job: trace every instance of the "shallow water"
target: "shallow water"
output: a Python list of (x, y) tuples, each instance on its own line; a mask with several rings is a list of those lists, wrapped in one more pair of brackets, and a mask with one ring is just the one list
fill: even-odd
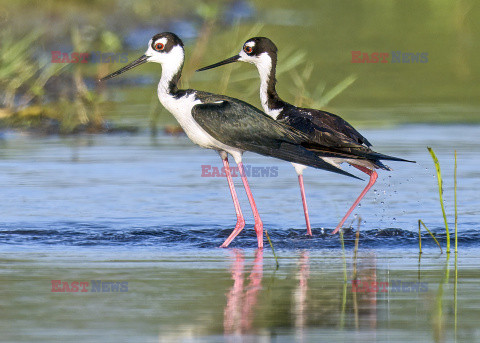
[[(227, 250), (217, 248), (234, 228), (235, 217), (226, 182), (223, 177), (201, 177), (202, 165), (222, 166), (220, 160), (213, 152), (194, 147), (185, 137), (134, 135), (59, 137), (37, 137), (6, 132), (2, 134), (0, 153), (2, 204), (0, 211), (0, 279), (1, 333), (4, 341), (176, 341), (307, 341), (327, 339), (334, 341), (421, 341), (474, 341), (480, 339), (477, 323), (480, 305), (478, 260), (478, 158), (471, 151), (479, 151), (478, 126), (418, 126), (363, 131), (378, 151), (412, 160), (418, 163), (390, 163), (393, 172), (380, 172), (379, 181), (363, 201), (348, 224), (356, 228), (359, 216), (361, 233), (357, 271), (361, 282), (389, 282), (387, 290), (352, 292), (354, 232), (346, 232), (346, 284), (339, 237), (328, 235), (366, 183), (322, 171), (306, 170), (305, 179), (314, 237), (307, 239), (296, 176), (290, 164), (246, 153), (244, 163), (253, 167), (278, 167), (278, 176), (249, 178), (264, 223), (274, 243), (279, 260), (278, 271), (268, 245), (264, 252), (257, 251), (252, 217), (239, 178), (235, 180), (247, 223), (246, 228)], [(453, 149), (458, 150), (459, 248), (457, 298), (454, 302), (454, 255), (448, 262), (428, 236), (423, 234), (424, 253), (419, 264), (418, 253), (417, 219), (421, 218), (436, 234), (445, 248), (445, 239), (433, 164), (426, 145), (434, 147), (441, 164), (448, 217), (453, 222)], [(52, 292), (52, 280), (89, 282), (88, 292)], [(128, 282), (127, 292), (92, 292), (92, 280)], [(397, 283), (421, 283), (423, 291), (395, 288)], [(455, 303), (457, 307), (457, 329), (455, 333)]]
[[(201, 176), (203, 165), (222, 166), (215, 153), (194, 147), (185, 137), (126, 135), (64, 137), (38, 137), (0, 131), (0, 340), (6, 342), (64, 342), (68, 341), (139, 342), (193, 342), (432, 341), (480, 342), (479, 245), (479, 126), (438, 126), (410, 125), (368, 130), (362, 128), (417, 122), (479, 122), (478, 97), (479, 53), (479, 7), (469, 0), (451, 2), (387, 1), (302, 1), (228, 2), (217, 15), (221, 24), (213, 28), (205, 54), (192, 58), (198, 47), (191, 38), (202, 31), (204, 2), (147, 1), (110, 3), (52, 2), (0, 2), (0, 25), (21, 37), (30, 30), (44, 31), (46, 39), (36, 46), (35, 55), (48, 60), (51, 50), (72, 51), (69, 30), (76, 25), (85, 30), (107, 29), (120, 35), (131, 60), (143, 53), (151, 34), (170, 29), (185, 39), (187, 54), (182, 86), (228, 94), (260, 106), (257, 92), (258, 78), (252, 65), (233, 65), (228, 84), (224, 82), (225, 67), (199, 74), (192, 71), (235, 54), (249, 35), (270, 36), (279, 47), (279, 68), (291, 62), (292, 54), (305, 52), (305, 59), (292, 72), (302, 73), (312, 61), (314, 69), (304, 85), (318, 99), (348, 76), (355, 75), (359, 78), (327, 107), (362, 129), (377, 151), (413, 160), (416, 164), (390, 162), (393, 172), (381, 172), (377, 183), (346, 223), (356, 229), (360, 220), (360, 244), (356, 265), (353, 258), (354, 232), (345, 232), (346, 259), (345, 267), (338, 237), (329, 234), (366, 183), (311, 168), (304, 173), (314, 238), (307, 238), (295, 171), (290, 164), (246, 153), (244, 164), (261, 168), (279, 168), (277, 177), (250, 177), (253, 193), (278, 255), (279, 269), (267, 244), (263, 252), (257, 251), (252, 216), (239, 179), (234, 180), (248, 225), (227, 250), (217, 248), (234, 228), (235, 216), (225, 179)], [(108, 82), (110, 104), (103, 115), (114, 122), (147, 126), (147, 114), (156, 114), (160, 126), (175, 120), (158, 104), (155, 92), (160, 66), (148, 64)], [(458, 274), (454, 270), (455, 255), (447, 261), (426, 233), (422, 233), (424, 252), (419, 261), (417, 223), (421, 218), (446, 247), (434, 167), (425, 146), (433, 146), (442, 166), (446, 208), (453, 235), (453, 150), (458, 150), (459, 240)], [(352, 64), (351, 51), (428, 53), (429, 63)], [(88, 292), (52, 292), (52, 280), (88, 283)], [(295, 100), (291, 71), (278, 75), (278, 93), (287, 100)], [(111, 292), (108, 283), (104, 292), (93, 292), (94, 280), (127, 283), (127, 292)], [(84, 66), (87, 85), (93, 89), (101, 67), (94, 64)], [(355, 269), (361, 283), (382, 283), (382, 290), (356, 289), (352, 283)], [(232, 14), (246, 18), (237, 28)], [(249, 33), (257, 23), (266, 25), (258, 32)], [(110, 71), (124, 66), (116, 63)]]
[[(70, 247), (48, 246), (4, 252), (0, 255), (2, 292), (0, 296), (2, 341), (114, 341), (171, 342), (254, 341), (305, 342), (322, 340), (367, 342), (376, 341), (402, 342), (411, 340), (420, 341), (478, 341), (479, 273), (477, 267), (478, 249), (463, 248), (459, 260), (456, 299), (453, 257), (447, 267), (445, 256), (432, 249), (426, 249), (420, 264), (415, 250), (365, 249), (362, 242), (357, 263), (358, 279), (368, 285), (376, 282), (389, 284), (377, 291), (353, 291), (351, 249), (347, 255), (347, 280), (344, 284), (343, 264), (339, 249), (278, 250), (280, 267), (277, 271), (269, 249), (263, 252), (250, 249), (182, 249), (180, 243), (176, 248), (154, 247)], [(86, 292), (52, 293), (52, 280), (90, 282)], [(93, 292), (92, 280), (127, 282), (127, 292)]]

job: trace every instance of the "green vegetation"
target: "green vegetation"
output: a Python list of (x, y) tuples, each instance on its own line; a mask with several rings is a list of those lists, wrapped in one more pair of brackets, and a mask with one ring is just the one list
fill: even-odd
[(450, 237), (449, 232), (448, 223), (444, 206), (443, 195), (443, 183), (441, 173), (440, 165), (438, 160), (432, 148), (428, 147), (427, 148), (431, 155), (435, 165), (437, 176), (439, 192), (439, 198), (442, 211), (443, 218), (444, 220), (446, 233), (447, 247), (447, 254), (451, 253), (450, 252)]
[[(101, 105), (104, 97), (100, 91), (88, 88), (85, 82), (84, 70), (85, 65), (81, 63), (69, 64), (53, 63), (48, 59), (38, 59), (31, 48), (34, 43), (42, 40), (46, 35), (36, 31), (21, 37), (17, 37), (8, 32), (3, 32), (0, 47), (0, 89), (3, 93), (0, 110), (0, 125), (8, 127), (33, 130), (43, 133), (60, 133), (64, 134), (82, 132), (96, 133), (121, 129), (126, 131), (132, 128), (107, 127), (102, 115)], [(90, 50), (93, 45), (102, 50), (111, 48), (116, 50), (121, 46), (119, 38), (112, 33), (107, 31), (99, 32), (95, 38), (87, 41), (84, 34), (77, 27), (73, 27), (71, 31), (71, 41), (74, 51), (81, 52)], [(105, 69), (105, 64), (99, 64), (98, 70), (100, 75)], [(50, 91), (46, 88), (48, 82), (55, 91)]]
[(454, 156), (454, 200), (455, 220), (455, 254), (457, 254), (458, 250), (458, 220), (457, 199), (457, 154), (455, 149)]
[[(440, 166), (438, 159), (435, 154), (432, 148), (426, 147), (431, 155), (435, 165), (439, 191), (439, 199), (442, 211), (445, 227), (446, 232), (447, 250), (447, 254), (451, 253), (450, 252), (450, 238), (449, 231), (448, 222), (444, 205), (443, 196), (443, 184)], [(458, 251), (458, 221), (457, 198), (457, 155), (455, 150), (454, 155), (454, 199), (455, 221), (455, 255)], [(420, 254), (422, 253), (421, 244), (421, 224), (423, 226), (435, 241), (443, 253), (440, 245), (431, 231), (427, 227), (420, 218), (418, 221), (419, 233), (419, 246)]]
[(268, 232), (266, 228), (264, 228), (265, 234), (266, 236), (270, 246), (272, 250), (272, 253), (274, 257), (276, 265), (276, 269), (280, 268), (279, 267), (279, 264), (276, 253), (275, 252), (273, 244), (269, 236)]
[(423, 226), (433, 239), (442, 252), (440, 253), (443, 253), (443, 249), (434, 235), (427, 227), (420, 218), (418, 221), (418, 225), (419, 231), (418, 229), (419, 235), (419, 250), (420, 254), (422, 253), (421, 242), (421, 225)]
[[(301, 105), (327, 109), (338, 113), (358, 127), (394, 125), (406, 123), (479, 123), (478, 98), (480, 61), (477, 57), (478, 47), (469, 43), (475, 41), (479, 31), (474, 19), (479, 12), (471, 0), (455, 2), (438, 1), (425, 6), (419, 3), (393, 2), (379, 6), (368, 1), (358, 1), (354, 7), (342, 2), (334, 6), (312, 1), (294, 3), (266, 0), (249, 4), (251, 11), (244, 20), (226, 19), (226, 14), (237, 13), (228, 1), (165, 1), (143, 0), (132, 2), (114, 1), (110, 3), (94, 0), (83, 3), (72, 1), (53, 1), (38, 3), (0, 0), (1, 55), (0, 66), (0, 125), (4, 127), (39, 128), (57, 125), (62, 133), (87, 131), (94, 132), (110, 130), (111, 124), (106, 124), (107, 118), (117, 123), (125, 121), (147, 127), (149, 120), (153, 131), (175, 123), (171, 116), (157, 103), (153, 85), (143, 83), (134, 87), (117, 87), (122, 82), (99, 86), (93, 81), (121, 65), (117, 63), (74, 65), (49, 63), (51, 50), (73, 51), (82, 48), (89, 51), (128, 52), (130, 56), (139, 56), (152, 31), (173, 30), (185, 38), (187, 57), (182, 80), (183, 86), (214, 91), (240, 98), (259, 107), (257, 72), (253, 67), (238, 63), (205, 73), (194, 73), (195, 69), (238, 52), (244, 40), (251, 36), (259, 35), (271, 37), (279, 48), (278, 91), (286, 100)], [(366, 52), (385, 51), (428, 52), (429, 62), (424, 64), (360, 64), (350, 63), (353, 49)], [(153, 81), (160, 71), (160, 66), (146, 65), (125, 75), (122, 80), (149, 75)], [(366, 20), (370, 12), (379, 14), (380, 22)], [(116, 102), (104, 103), (109, 99), (114, 92)], [(132, 46), (132, 40), (143, 44)]]

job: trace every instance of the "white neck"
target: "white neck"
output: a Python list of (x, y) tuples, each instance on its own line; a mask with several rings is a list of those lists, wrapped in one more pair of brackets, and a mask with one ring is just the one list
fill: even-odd
[(260, 98), (263, 110), (270, 116), (275, 119), (277, 118), (281, 111), (281, 109), (273, 109), (269, 108), (268, 103), (268, 84), (270, 80), (270, 76), (272, 67), (272, 61), (269, 55), (266, 52), (258, 56), (256, 63), (255, 63), (259, 73), (260, 77)]
[(177, 91), (176, 86), (172, 88), (172, 83), (178, 82), (178, 79), (180, 75), (183, 64), (183, 53), (181, 58), (176, 59), (178, 60), (172, 60), (162, 63), (162, 72), (160, 80), (158, 84), (157, 91), (158, 97), (163, 106), (176, 117), (176, 118), (182, 126), (182, 118), (185, 116), (191, 115), (188, 111), (184, 111), (184, 106), (181, 100), (175, 96), (175, 92)]
[(170, 90), (172, 79), (175, 83), (179, 80), (174, 80), (175, 77), (179, 77), (184, 61), (184, 52), (182, 47), (176, 45), (169, 53), (162, 56), (157, 59), (156, 60), (154, 56), (154, 62), (162, 63), (162, 72), (159, 84), (158, 85), (158, 94), (160, 98), (170, 96), (171, 88)]
[(268, 96), (267, 92), (269, 79), (272, 66), (272, 62), (271, 59), (267, 53), (264, 53), (259, 56), (256, 64), (260, 77), (260, 98), (262, 106), (265, 112), (269, 112), (268, 103)]

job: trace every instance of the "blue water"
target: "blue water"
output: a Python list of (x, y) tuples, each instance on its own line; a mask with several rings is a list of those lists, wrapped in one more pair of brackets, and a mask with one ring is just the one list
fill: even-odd
[[(193, 247), (217, 247), (235, 226), (235, 216), (226, 181), (223, 177), (202, 177), (202, 164), (221, 168), (221, 161), (214, 152), (193, 146), (186, 137), (160, 136), (152, 139), (148, 134), (69, 137), (36, 137), (7, 132), (3, 136), (0, 152), (0, 182), (3, 200), (0, 215), (0, 242), (12, 245), (129, 245)], [(425, 146), (432, 146), (440, 160), (444, 181), (445, 206), (453, 235), (453, 150), (458, 149), (458, 211), (460, 240), (476, 245), (480, 218), (477, 191), (480, 158), (471, 152), (479, 151), (478, 126), (404, 126), (393, 129), (364, 130), (364, 134), (371, 140), (378, 151), (416, 161), (416, 164), (391, 162), (392, 172), (379, 171), (379, 180), (346, 223), (354, 228), (360, 227), (365, 243), (372, 246), (416, 245), (418, 230), (417, 222), (420, 218), (441, 238), (444, 226), (438, 199), (438, 188), (432, 161)], [(317, 248), (338, 246), (338, 239), (326, 234), (332, 230), (367, 182), (309, 168), (305, 174), (306, 193), (315, 238), (304, 237), (305, 226), (296, 175), (291, 165), (285, 162), (246, 153), (243, 162), (253, 167), (278, 167), (278, 177), (250, 177), (250, 183), (264, 224), (276, 245), (291, 248)], [(255, 246), (252, 215), (240, 179), (234, 179), (248, 225), (231, 246)], [(356, 173), (353, 168), (346, 166), (347, 170)]]
[[(0, 329), (2, 341), (29, 342), (101, 341), (184, 342), (265, 341), (389, 341), (393, 342), (454, 340), (472, 342), (479, 340), (478, 320), (479, 296), (478, 250), (480, 213), (478, 200), (479, 158), (474, 152), (479, 150), (478, 126), (405, 126), (392, 129), (362, 130), (378, 151), (412, 160), (418, 163), (391, 163), (392, 172), (380, 172), (379, 181), (347, 222), (355, 231), (360, 224), (358, 259), (354, 258), (354, 230), (345, 231), (345, 261), (341, 250), (339, 236), (329, 234), (366, 183), (323, 171), (306, 170), (305, 181), (314, 237), (307, 238), (296, 175), (291, 164), (247, 153), (243, 162), (253, 167), (277, 167), (277, 177), (250, 177), (250, 184), (265, 225), (274, 244), (278, 259), (278, 269), (270, 248), (257, 250), (252, 216), (238, 177), (235, 182), (247, 224), (244, 230), (231, 244), (231, 249), (218, 248), (234, 227), (236, 219), (226, 180), (220, 177), (201, 177), (202, 165), (222, 166), (219, 158), (214, 152), (194, 147), (187, 138), (162, 135), (152, 139), (148, 134), (63, 137), (42, 137), (6, 132), (0, 136), (0, 248)], [(441, 253), (427, 233), (422, 232), (423, 255), (418, 254), (418, 219), (422, 219), (436, 235), (445, 251), (445, 232), (438, 199), (437, 180), (427, 145), (435, 149), (442, 167), (446, 208), (453, 236), (453, 149), (458, 151), (459, 246), (458, 277), (454, 277), (454, 258)], [(127, 282), (129, 291), (122, 293), (98, 293), (52, 292), (52, 279), (67, 282)], [(354, 292), (351, 283), (354, 276), (365, 282), (408, 282), (427, 284), (426, 292)]]

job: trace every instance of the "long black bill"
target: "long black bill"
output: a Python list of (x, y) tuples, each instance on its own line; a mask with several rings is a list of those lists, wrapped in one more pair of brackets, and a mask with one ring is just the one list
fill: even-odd
[(204, 67), (197, 70), (196, 70), (197, 72), (206, 70), (214, 68), (227, 64), (235, 62), (237, 62), (240, 57), (239, 55), (235, 55), (235, 56), (229, 58), (217, 63), (213, 64), (209, 66)]
[(117, 71), (110, 74), (100, 79), (100, 81), (104, 81), (110, 79), (119, 75), (133, 68), (142, 64), (146, 63), (147, 61), (148, 56), (144, 55), (139, 58), (131, 63), (122, 68)]

